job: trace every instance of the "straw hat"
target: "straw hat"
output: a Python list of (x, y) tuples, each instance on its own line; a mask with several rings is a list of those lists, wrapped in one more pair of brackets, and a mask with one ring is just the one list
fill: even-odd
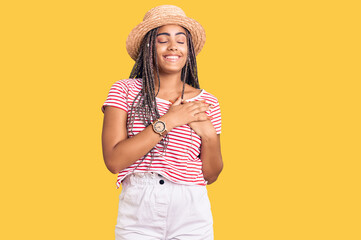
[(172, 5), (163, 5), (152, 8), (145, 15), (142, 22), (132, 29), (126, 41), (126, 48), (128, 52), (132, 59), (136, 60), (138, 56), (139, 52), (139, 48), (142, 40), (148, 31), (160, 26), (168, 24), (176, 24), (181, 26), (187, 29), (191, 33), (194, 49), (196, 56), (200, 52), (204, 44), (206, 39), (205, 32), (203, 28), (198, 22), (191, 18), (187, 17), (182, 9), (176, 6)]

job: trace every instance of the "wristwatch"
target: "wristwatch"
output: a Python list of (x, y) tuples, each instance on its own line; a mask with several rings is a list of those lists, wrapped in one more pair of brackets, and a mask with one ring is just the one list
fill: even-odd
[(159, 120), (156, 120), (152, 123), (154, 132), (158, 133), (161, 136), (163, 136), (163, 133), (167, 131), (165, 122), (158, 119)]

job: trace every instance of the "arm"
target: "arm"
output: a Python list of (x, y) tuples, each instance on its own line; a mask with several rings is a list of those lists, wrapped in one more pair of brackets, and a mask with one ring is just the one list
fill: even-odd
[[(204, 179), (210, 184), (216, 181), (223, 168), (223, 162), (221, 152), (220, 140), (221, 126), (221, 115), (219, 106), (218, 101), (213, 105), (211, 116), (212, 116), (211, 120), (194, 122), (189, 123), (189, 126), (201, 137), (202, 143), (200, 151), (200, 158), (202, 162), (202, 168)], [(199, 114), (205, 114), (204, 112)]]
[(117, 108), (109, 106), (105, 108), (104, 115), (102, 137), (103, 157), (106, 165), (109, 171), (115, 174), (129, 166), (135, 162), (151, 150), (162, 138), (160, 135), (154, 132), (151, 124), (140, 133), (130, 138), (127, 137), (126, 120), (127, 122), (127, 112)]
[(215, 133), (207, 136), (203, 136), (202, 139), (201, 151), (202, 169), (205, 180), (210, 184), (216, 181), (223, 168), (223, 164), (221, 152), (220, 141), (220, 135)]
[(221, 152), (220, 139), (220, 134), (217, 133), (210, 120), (205, 121), (193, 122), (188, 125), (201, 137), (202, 142), (200, 154), (200, 158), (202, 161), (202, 170), (204, 178), (210, 184), (216, 181), (223, 168), (223, 164)]

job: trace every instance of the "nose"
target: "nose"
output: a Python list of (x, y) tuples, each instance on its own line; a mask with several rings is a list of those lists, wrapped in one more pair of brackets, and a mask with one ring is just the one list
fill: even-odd
[(171, 50), (177, 50), (178, 48), (176, 41), (170, 41), (170, 43), (168, 49)]

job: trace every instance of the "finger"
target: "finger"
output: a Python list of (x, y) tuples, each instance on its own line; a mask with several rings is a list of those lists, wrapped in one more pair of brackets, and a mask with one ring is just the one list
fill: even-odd
[(202, 106), (198, 107), (198, 111), (203, 112), (209, 111), (211, 109), (209, 105), (205, 105), (207, 106)]
[(204, 121), (211, 120), (211, 116), (210, 118), (207, 114), (203, 113), (199, 113), (194, 116), (195, 117), (195, 121)]
[(174, 105), (180, 105), (182, 101), (181, 96), (179, 96), (175, 101), (173, 104)]
[(209, 103), (205, 102), (207, 101), (203, 99), (204, 100), (195, 100), (199, 102), (200, 102), (209, 106), (211, 106), (212, 109), (213, 105)]
[(194, 105), (203, 106), (213, 106), (209, 103), (206, 103), (205, 100), (201, 100), (203, 101), (196, 101), (192, 102), (196, 104)]
[(198, 113), (205, 112), (209, 110), (210, 110), (210, 106), (207, 104), (208, 105), (203, 105), (192, 107), (191, 110), (190, 110), (193, 115), (197, 114)]
[(206, 112), (204, 111), (195, 110), (191, 112), (191, 116), (195, 117), (196, 116), (200, 114), (206, 114)]

